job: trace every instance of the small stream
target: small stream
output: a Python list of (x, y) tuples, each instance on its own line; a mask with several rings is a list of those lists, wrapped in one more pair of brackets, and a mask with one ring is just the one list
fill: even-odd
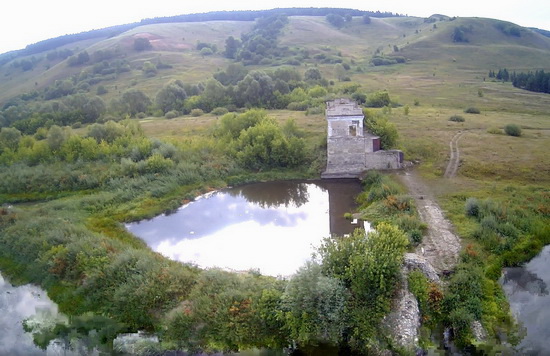
[(150, 220), (127, 224), (127, 229), (142, 239), (154, 250), (173, 260), (195, 264), (203, 268), (218, 267), (234, 271), (259, 270), (262, 274), (276, 276), (290, 276), (309, 259), (323, 238), (332, 234), (343, 235), (352, 233), (354, 229), (362, 227), (361, 223), (354, 224), (343, 216), (355, 209), (355, 198), (362, 190), (358, 180), (337, 181), (282, 181), (258, 183), (220, 190), (206, 195), (181, 207), (173, 213), (161, 215)]
[(550, 280), (550, 244), (542, 250), (540, 254), (521, 267), (505, 268), (501, 279), (501, 283), (510, 305), (511, 310), (520, 324), (525, 335), (518, 348), (522, 355), (550, 355), (550, 296), (549, 292)]

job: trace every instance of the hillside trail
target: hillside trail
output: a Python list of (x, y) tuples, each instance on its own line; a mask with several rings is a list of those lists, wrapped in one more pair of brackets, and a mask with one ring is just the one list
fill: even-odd
[(450, 149), (450, 159), (443, 177), (448, 178), (453, 178), (456, 174), (459, 166), (460, 160), (460, 153), (458, 145), (458, 142), (465, 132), (459, 130), (453, 137), (449, 143)]

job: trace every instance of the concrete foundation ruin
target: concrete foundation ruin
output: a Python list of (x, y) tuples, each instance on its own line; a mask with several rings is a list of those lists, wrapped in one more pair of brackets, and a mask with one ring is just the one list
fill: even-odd
[(372, 169), (382, 170), (403, 168), (403, 153), (399, 150), (380, 150), (380, 138), (367, 131), (364, 127), (364, 118), (363, 111), (355, 101), (348, 99), (337, 99), (326, 102), (326, 116), (328, 128), (327, 133), (327, 163), (326, 170), (322, 173), (321, 178), (352, 178), (359, 177), (364, 171)]

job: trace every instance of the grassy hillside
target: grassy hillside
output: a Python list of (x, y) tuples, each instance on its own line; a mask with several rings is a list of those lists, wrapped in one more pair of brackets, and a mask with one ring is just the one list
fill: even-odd
[[(440, 86), (440, 80), (449, 80), (464, 83), (479, 80), (487, 75), (488, 70), (503, 67), (519, 71), (548, 68), (547, 60), (550, 49), (550, 39), (528, 29), (521, 28), (520, 37), (508, 35), (496, 27), (502, 21), (474, 18), (459, 18), (454, 20), (427, 22), (421, 18), (402, 17), (392, 18), (372, 18), (370, 24), (363, 24), (362, 18), (356, 17), (342, 29), (333, 28), (323, 17), (292, 16), (280, 39), (280, 45), (308, 50), (311, 58), (317, 54), (341, 54), (345, 61), (354, 61), (364, 73), (352, 79), (370, 86), (373, 82), (396, 92), (410, 87), (411, 82), (417, 82), (417, 88)], [(66, 47), (77, 53), (86, 50), (91, 56), (98, 51), (111, 50), (117, 52), (114, 58), (128, 60), (131, 71), (100, 84), (110, 89), (107, 101), (131, 85), (152, 95), (169, 79), (177, 78), (189, 83), (197, 83), (205, 80), (217, 69), (226, 67), (231, 62), (222, 56), (225, 40), (229, 35), (237, 38), (251, 30), (253, 22), (233, 21), (214, 21), (202, 23), (187, 23), (157, 24), (140, 26), (111, 38), (77, 42)], [(33, 59), (39, 60), (32, 70), (26, 71), (13, 67), (13, 61), (0, 67), (0, 103), (4, 103), (11, 98), (19, 94), (42, 88), (91, 68), (95, 64), (93, 60), (81, 66), (69, 67), (66, 60), (47, 60), (47, 52), (16, 60)], [(402, 65), (382, 68), (369, 66), (370, 58), (376, 53), (384, 55), (400, 55), (407, 59), (406, 71)], [(171, 69), (163, 69), (153, 78), (144, 78), (140, 69), (144, 61), (171, 65)], [(215, 44), (219, 52), (212, 56), (202, 56), (195, 48), (198, 41)], [(471, 29), (466, 35), (469, 42), (455, 43), (450, 39), (454, 29), (460, 26)], [(139, 52), (133, 49), (133, 41), (139, 37), (149, 39), (152, 46), (151, 50)], [(310, 63), (318, 65), (324, 73), (331, 73), (333, 67), (311, 59)], [(424, 96), (421, 90), (417, 95)]]

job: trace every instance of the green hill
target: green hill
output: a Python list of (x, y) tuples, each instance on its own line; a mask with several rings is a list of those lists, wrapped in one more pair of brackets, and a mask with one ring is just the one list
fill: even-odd
[[(373, 18), (370, 24), (364, 24), (361, 17), (354, 17), (352, 22), (340, 30), (330, 25), (324, 17), (294, 16), (284, 29), (279, 42), (281, 46), (309, 51), (310, 59), (316, 55), (321, 59), (302, 60), (298, 69), (305, 71), (305, 65), (317, 65), (324, 73), (331, 74), (333, 65), (322, 58), (339, 53), (344, 61), (354, 61), (364, 73), (377, 72), (381, 69), (368, 64), (374, 54), (406, 57), (408, 72), (420, 81), (426, 76), (438, 71), (442, 71), (460, 80), (470, 80), (472, 73), (483, 77), (490, 69), (507, 68), (517, 70), (548, 69), (547, 59), (550, 52), (550, 39), (532, 30), (496, 20), (476, 18), (460, 18), (452, 20), (442, 16), (435, 16), (429, 19), (407, 17)], [(226, 67), (232, 61), (222, 56), (225, 40), (229, 35), (237, 38), (251, 30), (253, 21), (211, 21), (204, 22), (151, 24), (136, 27), (110, 38), (96, 38), (72, 43), (54, 50), (17, 58), (0, 66), (0, 103), (5, 103), (17, 95), (43, 89), (56, 81), (80, 74), (84, 71), (93, 71), (93, 66), (104, 61), (123, 60), (128, 63), (130, 71), (91, 85), (89, 90), (92, 94), (100, 84), (110, 89), (106, 99), (110, 100), (119, 92), (131, 87), (144, 90), (148, 95), (154, 95), (167, 80), (180, 79), (187, 83), (196, 83), (207, 80), (217, 69)], [(53, 53), (68, 49), (75, 54), (85, 51), (91, 56), (90, 61), (82, 65), (68, 66), (68, 59), (51, 58)], [(155, 77), (145, 79), (140, 69), (145, 61), (163, 64), (170, 68), (159, 70)], [(198, 42), (213, 44), (219, 49), (213, 56), (202, 56), (196, 48)], [(138, 52), (133, 47), (135, 38), (147, 38), (153, 47), (149, 50)], [(468, 42), (453, 42), (452, 35), (456, 27), (467, 30), (464, 35)], [(499, 29), (499, 24), (504, 28), (508, 27), (519, 29), (519, 36), (507, 34), (503, 29)], [(106, 60), (95, 55), (101, 52), (111, 52)], [(22, 62), (32, 63), (28, 70), (22, 68)], [(274, 68), (270, 65), (256, 67), (267, 70)], [(353, 80), (361, 82), (362, 75)], [(385, 68), (384, 73), (396, 70)], [(398, 85), (391, 88), (400, 91)]]

